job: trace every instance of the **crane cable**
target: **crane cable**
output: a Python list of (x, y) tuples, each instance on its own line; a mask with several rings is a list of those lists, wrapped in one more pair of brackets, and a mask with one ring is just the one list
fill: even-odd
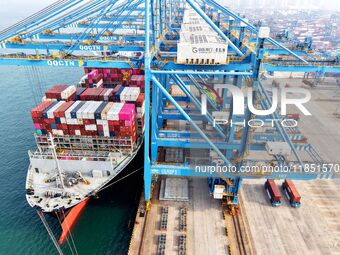
[[(74, 255), (74, 253), (68, 238), (66, 238), (67, 243), (70, 249), (72, 255)], [(57, 212), (56, 213), (56, 214), (58, 221), (61, 227), (62, 223), (59, 216)], [(65, 221), (65, 216), (64, 219)]]
[(32, 95), (35, 105), (37, 105), (38, 104), (37, 95), (34, 84), (33, 83), (33, 82), (30, 71), (30, 66), (24, 66), (24, 68), (26, 75), (28, 78), (29, 85)]
[(135, 173), (144, 168), (145, 167), (141, 167), (128, 174), (119, 179), (114, 182), (110, 183), (110, 184), (103, 187), (96, 192), (99, 192), (111, 186), (124, 179)]
[(55, 246), (59, 254), (60, 255), (64, 255), (59, 245), (56, 240), (55, 236), (53, 234), (52, 230), (50, 228), (42, 211), (37, 210), (37, 213), (46, 229)]
[(34, 68), (35, 72), (35, 77), (37, 78), (37, 82), (39, 86), (40, 92), (40, 97), (43, 97), (45, 89), (44, 82), (42, 80), (42, 74), (40, 68), (35, 66)]
[(22, 27), (26, 25), (27, 25), (31, 22), (36, 18), (40, 18), (40, 16), (44, 15), (48, 11), (52, 11), (55, 9), (56, 9), (64, 3), (70, 2), (70, 0), (60, 0), (46, 7), (40, 11), (20, 21), (5, 29), (0, 31), (0, 36), (2, 36), (10, 32), (16, 32), (12, 30), (23, 28)]
[[(66, 223), (67, 227), (69, 230), (69, 232), (72, 243), (75, 251), (76, 255), (78, 255), (78, 253), (73, 237), (70, 226), (69, 225), (67, 220)], [(63, 216), (65, 221), (66, 217), (64, 210), (62, 210)]]

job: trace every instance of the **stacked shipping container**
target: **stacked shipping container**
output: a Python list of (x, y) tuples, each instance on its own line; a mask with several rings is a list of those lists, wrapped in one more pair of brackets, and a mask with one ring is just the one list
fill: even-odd
[(53, 87), (47, 91), (45, 93), (45, 97), (51, 101), (63, 100), (67, 101), (74, 100), (77, 94), (77, 91), (75, 86), (70, 86), (62, 84), (61, 84)]
[[(34, 108), (31, 112), (35, 130), (38, 135), (45, 135), (49, 133), (60, 136), (68, 135), (75, 136), (97, 136), (123, 138), (131, 138), (133, 144), (137, 139), (137, 135), (142, 134), (144, 130), (144, 113), (145, 109), (144, 96), (141, 92), (141, 88), (132, 86), (126, 87), (119, 85), (109, 88), (98, 87), (94, 88), (76, 88), (75, 86), (57, 85), (46, 92), (44, 101)], [(95, 70), (91, 70), (91, 75), (88, 76), (91, 82), (96, 80), (100, 72)], [(111, 69), (102, 69), (106, 71)]]
[(90, 101), (69, 101), (71, 102), (61, 101), (54, 102), (48, 101), (44, 101), (34, 108), (31, 112), (35, 130), (38, 135), (45, 135), (49, 133), (61, 136), (65, 135), (88, 136), (98, 136), (124, 138), (131, 138), (134, 144), (137, 137), (137, 116), (134, 104), (112, 102)]
[(101, 68), (97, 69), (89, 68), (85, 68), (85, 72), (87, 75), (87, 77), (82, 85), (84, 87), (102, 87), (111, 88), (118, 84), (126, 86), (135, 86), (139, 87), (144, 90), (144, 71), (140, 69), (122, 69), (114, 68), (116, 69), (108, 68)]

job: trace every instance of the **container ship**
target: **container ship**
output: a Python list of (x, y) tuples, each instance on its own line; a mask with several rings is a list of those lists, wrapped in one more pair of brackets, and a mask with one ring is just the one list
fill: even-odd
[(36, 208), (40, 213), (67, 212), (72, 208), (87, 201), (89, 197), (94, 196), (123, 171), (134, 171), (128, 167), (136, 157), (142, 146), (144, 133), (144, 71), (139, 69), (97, 69), (85, 68), (85, 75), (77, 85), (56, 85), (46, 91), (41, 103), (36, 106), (31, 112), (35, 133), (36, 150), (28, 152), (30, 163), (27, 174), (26, 187), (26, 197), (30, 206)]

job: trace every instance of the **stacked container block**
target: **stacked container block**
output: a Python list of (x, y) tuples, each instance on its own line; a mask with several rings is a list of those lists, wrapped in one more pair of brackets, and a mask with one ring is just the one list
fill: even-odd
[[(109, 68), (100, 68), (96, 69), (90, 68), (85, 68), (85, 73), (88, 74), (84, 84), (81, 85), (84, 87), (99, 87), (111, 88), (116, 85), (135, 86), (139, 87), (144, 90), (144, 71), (140, 69), (131, 69)], [(102, 83), (96, 79), (102, 79)], [(100, 86), (97, 86), (99, 82)]]
[(96, 69), (93, 70), (87, 74), (87, 77), (85, 81), (85, 87), (96, 88), (103, 87), (104, 80), (103, 79), (103, 74), (101, 73)]
[(74, 100), (77, 94), (77, 91), (75, 86), (70, 86), (62, 84), (58, 85), (56, 85), (50, 89), (45, 92), (45, 97), (47, 100), (54, 101), (61, 101), (59, 100), (69, 101)]
[[(144, 96), (139, 87), (126, 87), (122, 85), (118, 85), (113, 88), (76, 88), (75, 86), (57, 85), (47, 91), (45, 99), (31, 111), (32, 118), (37, 135), (46, 135), (51, 132), (54, 136), (63, 136), (67, 135), (74, 136), (95, 136), (125, 138), (130, 138), (133, 144), (137, 139), (137, 135), (143, 134), (144, 126), (144, 113), (145, 109)], [(93, 72), (94, 77), (99, 73)]]

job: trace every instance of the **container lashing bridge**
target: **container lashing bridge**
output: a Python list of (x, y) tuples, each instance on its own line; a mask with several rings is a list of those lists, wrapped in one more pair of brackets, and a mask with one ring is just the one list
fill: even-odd
[[(215, 124), (213, 111), (227, 110), (228, 123), (247, 122), (253, 117), (247, 105), (243, 115), (234, 114), (234, 102), (229, 91), (220, 89), (219, 85), (228, 84), (240, 89), (253, 88), (252, 100), (257, 109), (269, 109), (272, 104), (272, 99), (260, 78), (262, 72), (311, 72), (320, 74), (340, 72), (339, 58), (311, 56), (304, 49), (292, 50), (269, 36), (268, 28), (255, 26), (228, 8), (212, 0), (134, 0), (130, 1), (104, 0), (59, 0), (53, 4), (0, 32), (0, 65), (71, 67), (118, 68), (145, 68), (145, 101), (146, 107), (144, 172), (145, 200), (149, 202), (153, 175), (184, 176), (207, 177), (212, 193), (216, 184), (225, 185), (225, 193), (231, 206), (237, 205), (240, 186), (244, 178), (264, 178), (306, 180), (322, 178), (336, 178), (332, 173), (311, 173), (304, 170), (303, 166), (305, 162), (323, 163), (322, 158), (296, 127), (285, 128), (279, 121), (261, 131), (254, 131), (247, 126)], [(300, 166), (300, 171), (290, 172), (256, 172), (249, 173), (240, 171), (242, 166), (252, 166), (260, 163), (273, 166)], [(267, 141), (282, 142), (289, 146), (292, 153), (291, 157), (262, 153), (263, 157), (255, 152), (266, 152)], [(217, 164), (236, 167), (237, 171), (220, 173), (208, 171), (196, 171), (195, 166)], [(283, 120), (277, 111), (267, 116), (259, 117), (267, 125), (271, 119)], [(206, 105), (206, 114), (201, 114), (203, 101)]]

